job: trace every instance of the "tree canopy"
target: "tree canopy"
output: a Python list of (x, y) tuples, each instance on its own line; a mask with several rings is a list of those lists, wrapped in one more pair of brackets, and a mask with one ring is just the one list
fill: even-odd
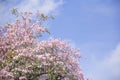
[(16, 21), (12, 23), (6, 24), (5, 26), (1, 27), (0, 28), (0, 80), (84, 80), (83, 75), (81, 71), (80, 64), (80, 56), (79, 49), (72, 47), (67, 41), (59, 39), (52, 38), (48, 40), (39, 40), (40, 36), (44, 33), (50, 33), (48, 29), (47, 28), (42, 26), (42, 22), (43, 23), (49, 18), (54, 18), (51, 16), (47, 16), (39, 12), (35, 13), (35, 14), (31, 12), (23, 12), (21, 13), (19, 12), (15, 9), (14, 8), (12, 13), (16, 15)]

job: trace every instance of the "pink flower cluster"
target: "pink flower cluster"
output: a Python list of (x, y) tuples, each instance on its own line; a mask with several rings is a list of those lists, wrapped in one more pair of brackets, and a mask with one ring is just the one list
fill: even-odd
[(3, 27), (4, 28), (0, 30), (0, 66), (1, 64), (0, 71), (0, 80), (9, 80), (7, 79), (14, 80), (30, 80), (37, 79), (39, 80), (40, 76), (42, 76), (46, 75), (46, 77), (50, 80), (58, 80), (56, 79), (65, 80), (72, 80), (76, 79), (77, 80), (84, 80), (79, 63), (80, 57), (79, 50), (75, 48), (71, 47), (71, 45), (65, 41), (64, 41), (60, 39), (54, 39), (54, 38), (47, 41), (43, 40), (44, 41), (39, 41), (37, 38), (44, 32), (48, 32), (47, 28), (42, 27), (40, 23), (36, 20), (32, 19), (31, 19), (25, 14), (22, 13), (22, 19), (16, 21), (15, 23), (9, 24)]

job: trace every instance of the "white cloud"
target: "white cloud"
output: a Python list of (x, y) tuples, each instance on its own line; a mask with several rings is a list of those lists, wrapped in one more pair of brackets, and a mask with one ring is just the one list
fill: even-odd
[(110, 58), (109, 56), (106, 60), (106, 64), (108, 65), (106, 65), (111, 71), (111, 75), (113, 75), (115, 77), (119, 78), (119, 80), (120, 80), (120, 43), (119, 43), (116, 48), (110, 56)]
[(104, 60), (98, 61), (94, 64), (96, 64), (96, 66), (94, 66), (93, 70), (92, 68), (93, 72), (92, 70), (93, 73), (92, 78), (95, 80), (120, 80), (120, 42), (116, 47), (110, 54), (110, 55), (107, 56)]
[(52, 12), (56, 12), (58, 7), (63, 4), (63, 0), (57, 0), (59, 1), (51, 0), (31, 0), (27, 1), (29, 0), (24, 0), (24, 1), (17, 5), (16, 7), (17, 7), (22, 11), (34, 11), (39, 10), (44, 13), (47, 14), (48, 14)]
[(20, 0), (22, 1), (16, 0), (6, 0), (4, 1), (0, 1), (0, 24), (2, 24), (2, 25), (6, 23), (11, 21), (12, 19), (13, 21), (13, 18), (11, 14), (11, 11), (9, 11), (13, 8), (19, 8), (17, 9), (21, 12), (22, 11), (32, 11), (33, 12), (38, 10), (42, 12), (43, 13), (48, 14), (52, 14), (56, 15), (59, 14), (60, 7), (63, 3), (63, 0)]
[(63, 4), (63, 0), (60, 0), (60, 1), (56, 3), (52, 0), (50, 1), (51, 0), (46, 0), (44, 4), (40, 9), (41, 11), (47, 13), (51, 12), (55, 10), (62, 4)]

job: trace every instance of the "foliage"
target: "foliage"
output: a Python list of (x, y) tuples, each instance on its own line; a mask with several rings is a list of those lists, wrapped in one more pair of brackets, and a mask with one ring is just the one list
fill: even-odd
[[(49, 33), (48, 29), (44, 27), (43, 28), (41, 23), (43, 23), (50, 17), (38, 12), (36, 13), (38, 14), (34, 14), (30, 12), (27, 12), (19, 13), (15, 8), (12, 13), (16, 15), (17, 16), (17, 20), (13, 23), (8, 24), (1, 28), (0, 33), (0, 80), (45, 80), (84, 80), (81, 71), (79, 63), (80, 58), (79, 51), (78, 49), (71, 47), (71, 45), (67, 42), (63, 40), (59, 39), (42, 40), (43, 41), (38, 40), (38, 36), (39, 37), (45, 32)], [(37, 20), (35, 16), (32, 15), (37, 15)], [(49, 16), (52, 18), (54, 17)]]

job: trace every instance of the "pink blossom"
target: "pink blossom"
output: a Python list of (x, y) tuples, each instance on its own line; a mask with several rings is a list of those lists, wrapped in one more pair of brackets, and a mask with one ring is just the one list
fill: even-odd
[[(59, 74), (63, 77), (65, 77), (65, 80), (68, 79), (68, 80), (72, 78), (72, 79), (77, 78), (77, 80), (84, 80), (83, 75), (81, 72), (80, 63), (79, 65), (80, 55), (78, 49), (77, 49), (73, 47), (67, 42), (63, 40), (53, 38), (49, 40), (41, 40), (43, 41), (38, 40), (39, 35), (42, 35), (43, 32), (47, 32), (47, 28), (42, 27), (42, 25), (35, 21), (33, 24), (27, 16), (22, 13), (22, 20), (18, 20), (14, 23), (8, 25), (8, 28), (4, 27), (5, 31), (4, 30), (0, 30), (0, 59), (1, 57), (4, 63), (1, 64), (5, 64), (5, 66), (1, 68), (0, 66), (0, 79), (2, 74), (3, 77), (10, 76), (10, 79), (15, 79), (14, 77), (16, 76), (18, 72), (22, 72), (22, 76), (19, 76), (18, 80), (27, 79), (26, 75), (28, 72), (30, 76), (34, 76), (35, 75), (32, 75), (36, 73), (37, 77), (44, 75), (49, 75), (50, 71), (55, 74)], [(5, 32), (3, 36), (1, 32)], [(39, 76), (38, 74), (39, 72)], [(12, 52), (9, 52), (10, 51)]]

